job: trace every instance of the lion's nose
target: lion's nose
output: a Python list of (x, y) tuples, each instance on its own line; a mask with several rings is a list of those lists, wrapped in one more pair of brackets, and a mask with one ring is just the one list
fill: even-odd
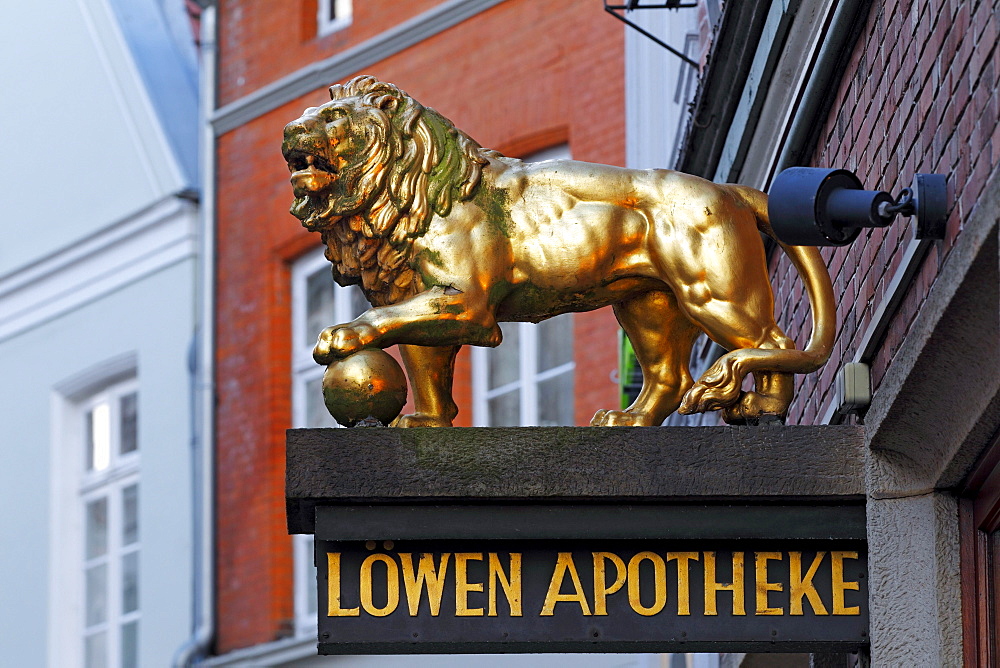
[(315, 124), (308, 119), (301, 118), (286, 125), (283, 132), (282, 153), (287, 160), (290, 152), (296, 149), (301, 149), (305, 146), (310, 144), (311, 127)]
[(301, 135), (316, 131), (317, 126), (320, 122), (318, 117), (310, 115), (305, 115), (287, 124), (284, 129), (284, 136), (286, 140)]

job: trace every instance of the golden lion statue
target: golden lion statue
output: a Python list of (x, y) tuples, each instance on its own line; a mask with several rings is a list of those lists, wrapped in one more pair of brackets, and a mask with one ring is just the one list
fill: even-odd
[[(500, 321), (540, 321), (564, 312), (592, 310), (610, 305), (635, 349), (644, 381), (636, 401), (625, 410), (601, 410), (592, 425), (658, 425), (677, 408), (682, 414), (721, 409), (727, 423), (744, 423), (783, 418), (793, 397), (793, 374), (814, 371), (827, 361), (835, 333), (835, 307), (829, 274), (816, 248), (782, 246), (802, 278), (813, 310), (812, 335), (805, 350), (798, 350), (775, 323), (773, 298), (759, 231), (771, 236), (764, 193), (738, 185), (721, 185), (671, 170), (640, 171), (574, 161), (526, 163), (483, 148), (433, 109), (426, 108), (393, 85), (365, 75), (330, 88), (332, 101), (310, 109), (285, 128), (282, 150), (289, 167), (295, 198), (291, 211), (307, 229), (320, 232), (338, 284), (359, 284), (373, 307), (352, 322), (324, 329), (313, 352), (317, 363), (326, 364), (364, 348), (399, 344), (414, 396), (415, 413), (397, 418), (395, 426), (450, 426), (458, 411), (451, 392), (455, 357), (461, 345), (496, 346), (501, 342)], [(729, 351), (694, 383), (688, 368), (691, 346), (702, 331)], [(754, 374), (754, 391), (741, 390), (746, 375)]]

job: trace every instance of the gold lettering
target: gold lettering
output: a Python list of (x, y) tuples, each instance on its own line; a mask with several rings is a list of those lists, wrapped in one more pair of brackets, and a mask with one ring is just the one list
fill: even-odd
[(705, 615), (717, 615), (717, 592), (722, 591), (733, 591), (733, 615), (741, 616), (745, 614), (744, 585), (744, 552), (733, 552), (733, 581), (729, 584), (721, 584), (716, 581), (716, 561), (715, 552), (704, 552), (704, 588)]
[[(666, 604), (666, 569), (664, 560), (656, 553), (646, 551), (638, 553), (631, 558), (628, 565), (628, 586), (629, 602), (634, 611), (643, 616), (651, 616), (660, 612)], [(653, 563), (654, 573), (654, 598), (653, 605), (649, 607), (643, 606), (640, 597), (640, 577), (639, 566), (643, 560), (648, 560)]]
[(813, 584), (813, 579), (826, 553), (820, 550), (816, 555), (803, 578), (802, 571), (802, 557), (801, 552), (789, 552), (790, 562), (790, 609), (789, 614), (798, 616), (803, 615), (803, 596), (808, 599), (815, 615), (828, 615), (828, 612), (823, 604), (818, 592)]
[(521, 553), (509, 553), (510, 561), (509, 578), (504, 572), (497, 553), (489, 553), (489, 599), (487, 616), (497, 616), (497, 579), (503, 588), (512, 617), (522, 617)]
[[(381, 617), (386, 616), (395, 611), (399, 600), (399, 579), (398, 568), (395, 561), (386, 554), (376, 553), (368, 556), (361, 564), (360, 581), (360, 593), (361, 605), (365, 611), (373, 616)], [(385, 606), (380, 608), (374, 605), (372, 597), (372, 565), (376, 562), (383, 562), (386, 567), (387, 589), (387, 600)]]
[(678, 603), (678, 616), (684, 616), (690, 615), (690, 594), (689, 561), (699, 561), (699, 553), (695, 552), (667, 552), (667, 561), (677, 559), (678, 577), (678, 587), (677, 591)]
[[(571, 552), (559, 552), (544, 601), (540, 616), (553, 616), (555, 603), (563, 601), (570, 602), (576, 601), (580, 606), (584, 616), (590, 616), (591, 612), (583, 591), (579, 576)], [(560, 594), (563, 581), (567, 572), (570, 574), (575, 594)]]
[(416, 571), (414, 573), (413, 557), (411, 553), (399, 553), (399, 557), (402, 565), (402, 577), (406, 594), (410, 617), (414, 617), (418, 615), (421, 594), (421, 590), (426, 587), (430, 610), (430, 614), (435, 617), (439, 615), (441, 603), (450, 553), (442, 553), (439, 566), (435, 568), (433, 555), (428, 553), (421, 554)]
[(858, 559), (858, 553), (854, 551), (831, 551), (832, 563), (833, 612), (833, 615), (860, 615), (860, 606), (845, 607), (845, 590), (859, 590), (859, 582), (844, 582), (844, 559)]
[(757, 615), (784, 615), (783, 608), (772, 608), (768, 606), (768, 592), (773, 591), (779, 592), (783, 590), (783, 584), (768, 582), (767, 565), (768, 560), (781, 560), (783, 555), (779, 552), (755, 552), (756, 614)]
[(341, 553), (327, 553), (328, 559), (328, 611), (327, 615), (331, 617), (344, 616), (359, 616), (360, 612), (358, 607), (345, 609), (341, 608), (341, 571), (340, 567), (341, 559)]
[(468, 592), (483, 592), (483, 583), (468, 583), (467, 578), (467, 561), (483, 561), (483, 553), (455, 553), (456, 584), (455, 593), (455, 600), (456, 616), (483, 616), (484, 612), (483, 608), (468, 608)]
[[(607, 596), (620, 590), (625, 583), (626, 575), (626, 566), (623, 560), (618, 555), (608, 552), (592, 552), (593, 560), (594, 592), (594, 615), (607, 615)], [(605, 560), (609, 560), (615, 565), (616, 571), (615, 581), (609, 586), (607, 585), (605, 564)]]

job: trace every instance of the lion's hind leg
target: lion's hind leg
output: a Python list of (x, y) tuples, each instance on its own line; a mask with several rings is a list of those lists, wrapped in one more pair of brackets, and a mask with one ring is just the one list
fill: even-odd
[(655, 291), (637, 295), (615, 305), (614, 313), (630, 340), (643, 373), (643, 385), (635, 401), (626, 410), (603, 410), (598, 412), (590, 423), (594, 426), (657, 426), (679, 406), (682, 397), (693, 381), (688, 370), (688, 363), (693, 342), (700, 332), (679, 308), (673, 294), (667, 291)]
[[(714, 312), (712, 317), (699, 319), (713, 340), (732, 350), (715, 362), (690, 389), (684, 397), (679, 410), (686, 414), (722, 409), (724, 421), (731, 423), (755, 422), (771, 417), (779, 419), (783, 418), (792, 399), (793, 381), (791, 374), (782, 372), (793, 371), (800, 353), (794, 349), (794, 344), (776, 325), (770, 315), (756, 317), (729, 302), (714, 301), (704, 305)], [(755, 377), (755, 391), (743, 392), (741, 388), (743, 380), (751, 372)]]
[(755, 390), (742, 392), (738, 401), (722, 410), (723, 420), (729, 424), (757, 424), (769, 421), (783, 422), (793, 396), (794, 378), (792, 374), (773, 372), (757, 372), (753, 373)]

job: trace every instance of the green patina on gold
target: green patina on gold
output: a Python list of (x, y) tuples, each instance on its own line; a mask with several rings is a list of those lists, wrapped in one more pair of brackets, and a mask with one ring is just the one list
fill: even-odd
[(482, 148), (473, 140), (456, 128), (433, 109), (425, 108), (422, 117), (432, 136), (432, 140), (438, 152), (438, 161), (428, 176), (428, 199), (431, 203), (435, 214), (444, 217), (448, 216), (455, 201), (467, 199), (474, 194), (479, 185), (479, 178), (473, 183), (468, 183), (479, 157), (475, 152)]
[(486, 184), (481, 184), (474, 199), (475, 204), (479, 206), (483, 213), (486, 221), (506, 238), (511, 238), (512, 234), (510, 214), (510, 194), (506, 189)]

